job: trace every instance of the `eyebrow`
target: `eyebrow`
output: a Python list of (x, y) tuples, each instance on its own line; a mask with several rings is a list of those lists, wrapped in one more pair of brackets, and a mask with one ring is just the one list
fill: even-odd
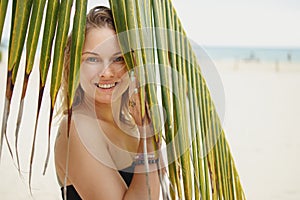
[(112, 55), (115, 56), (123, 53), (121, 52), (117, 52)]
[(92, 54), (98, 56), (100, 55), (94, 52), (86, 51), (87, 52), (83, 52), (82, 55), (87, 54)]
[[(92, 54), (98, 56), (100, 55), (94, 52), (86, 51), (87, 52), (83, 52), (82, 55), (87, 54)], [(115, 56), (123, 53), (121, 52), (117, 52), (112, 55)]]

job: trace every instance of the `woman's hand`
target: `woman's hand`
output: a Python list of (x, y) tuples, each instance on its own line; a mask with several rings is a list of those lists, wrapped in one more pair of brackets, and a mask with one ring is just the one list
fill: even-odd
[[(145, 127), (147, 128), (151, 125), (151, 121), (149, 113), (149, 106), (146, 100), (143, 101), (145, 102), (141, 102), (140, 90), (138, 82), (132, 71), (130, 74), (129, 94), (129, 99), (128, 104), (129, 112), (133, 118), (136, 124), (139, 128)], [(142, 107), (144, 107), (145, 111), (144, 116), (142, 116)]]
[[(128, 103), (129, 111), (135, 122), (138, 127), (140, 134), (140, 144), (138, 150), (138, 152), (143, 152), (144, 141), (145, 142), (147, 143), (147, 152), (152, 152), (158, 149), (158, 145), (156, 141), (155, 140), (153, 127), (150, 115), (149, 105), (145, 98), (144, 102), (141, 102), (141, 96), (139, 85), (137, 80), (133, 73), (130, 74), (130, 79), (131, 81), (129, 87), (129, 101)], [(142, 106), (144, 107), (145, 111), (145, 113), (143, 117), (142, 115)]]

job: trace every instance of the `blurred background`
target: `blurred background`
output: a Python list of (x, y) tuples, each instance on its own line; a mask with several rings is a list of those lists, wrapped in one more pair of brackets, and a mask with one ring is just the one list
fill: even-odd
[(293, 200), (300, 199), (300, 186), (299, 182), (300, 176), (300, 160), (297, 158), (300, 152), (300, 142), (298, 125), (300, 120), (300, 36), (300, 27), (296, 25), (296, 21), (300, 16), (300, 2), (296, 0), (247, 0), (207, 1), (202, 0), (198, 1), (173, 1), (188, 35), (199, 45), (204, 48), (213, 61), (221, 78), (225, 95), (225, 116), (223, 124), (247, 198), (251, 200)]
[[(300, 119), (300, 28), (297, 21), (300, 17), (300, 0), (213, 0), (209, 1), (199, 0), (195, 1), (189, 0), (172, 0), (189, 38), (193, 41), (193, 45), (204, 73), (209, 85), (221, 117), (226, 134), (241, 180), (247, 199), (262, 200), (300, 200), (300, 162), (299, 158), (300, 150), (300, 133), (298, 126)], [(36, 148), (40, 150), (35, 159), (32, 191), (34, 196), (30, 196), (27, 179), (29, 154), (32, 141), (26, 134), (32, 132), (35, 113), (31, 112), (32, 108), (27, 108), (23, 119), (20, 140), (23, 141), (19, 148), (21, 153), (21, 160), (23, 177), (19, 177), (16, 166), (12, 163), (6, 145), (3, 149), (3, 155), (0, 165), (0, 199), (60, 199), (60, 191), (56, 178), (53, 160), (53, 150), (51, 154), (49, 168), (45, 176), (41, 175), (46, 152), (45, 143), (48, 134), (39, 134)], [(2, 61), (0, 65), (0, 114), (3, 109), (3, 99), (5, 91), (5, 81), (8, 37), (9, 29), (10, 13), (8, 13), (5, 26), (1, 49), (2, 53)], [(210, 57), (209, 67), (214, 69), (212, 74), (207, 73), (207, 66), (201, 60), (204, 54)], [(108, 5), (108, 0), (91, 0), (88, 7), (90, 8), (96, 5)], [(39, 126), (40, 133), (44, 132), (47, 122), (41, 120)], [(47, 102), (44, 101), (41, 116), (47, 115)], [(38, 80), (32, 79), (29, 84), (38, 86)], [(25, 101), (34, 103), (32, 98), (29, 93)], [(38, 76), (37, 66), (35, 67), (32, 76)], [(14, 125), (10, 123), (9, 130), (13, 131)], [(12, 99), (17, 105), (17, 96)], [(54, 143), (55, 133), (50, 140)], [(54, 134), (57, 127), (53, 127)], [(20, 90), (20, 85), (15, 87)], [(215, 86), (215, 82), (221, 83)], [(32, 90), (32, 94), (37, 92)]]

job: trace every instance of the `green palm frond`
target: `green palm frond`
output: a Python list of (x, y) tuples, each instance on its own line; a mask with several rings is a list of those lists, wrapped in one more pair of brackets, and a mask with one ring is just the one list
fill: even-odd
[[(69, 28), (70, 22), (70, 16), (71, 8), (74, 0), (67, 0), (62, 2), (59, 8), (59, 17), (58, 21), (56, 37), (53, 62), (52, 69), (51, 88), (50, 92), (51, 100), (50, 118), (49, 127), (51, 127), (51, 123), (53, 110), (57, 95), (61, 82), (64, 54), (64, 49), (66, 45)], [(40, 81), (40, 87), (37, 114), (34, 133), (34, 137), (32, 147), (30, 160), (29, 177), (29, 187), (31, 182), (32, 168), (33, 161), (35, 152), (35, 143), (37, 128), (37, 123), (39, 116), (42, 100), (43, 95), (44, 87)], [(48, 150), (44, 172), (46, 168), (49, 156), (49, 135), (48, 140)], [(54, 10), (57, 5), (55, 4), (49, 4)], [(47, 64), (46, 67), (47, 70)]]
[[(39, 101), (41, 104), (41, 100), (40, 100), (43, 96), (43, 94), (49, 69), (51, 58), (53, 42), (57, 25), (57, 17), (59, 9), (60, 4), (59, 1), (48, 1), (44, 29), (40, 58), (39, 69), (40, 72)], [(49, 119), (48, 138), (48, 149), (43, 173), (44, 175), (48, 164), (48, 163), (50, 151), (50, 135), (51, 129), (52, 113), (51, 111)]]
[[(164, 199), (246, 199), (243, 191), (235, 165), (208, 88), (197, 59), (176, 12), (170, 0), (159, 1), (155, 0), (109, 0), (114, 17), (121, 48), (124, 55), (128, 70), (135, 70), (140, 83), (140, 90), (141, 102), (148, 101), (151, 112), (150, 113), (157, 141), (165, 144), (167, 155), (166, 159), (167, 175), (159, 171), (161, 182), (164, 182), (165, 176), (169, 179), (168, 186), (164, 188), (163, 195)], [(68, 98), (69, 120), (71, 116), (74, 95), (79, 83), (79, 73), (84, 36), (87, 1), (76, 0), (75, 15), (71, 16), (71, 10), (74, 0), (47, 0), (46, 18), (43, 18), (46, 0), (25, 0), (21, 1), (13, 0), (12, 5), (12, 18), (8, 54), (7, 80), (4, 110), (2, 114), (2, 129), (0, 137), (0, 157), (3, 143), (6, 139), (12, 158), (14, 154), (9, 143), (6, 131), (14, 88), (24, 45), (26, 40), (26, 63), (23, 82), (23, 86), (17, 120), (16, 119), (15, 146), (16, 161), (19, 167), (18, 148), (18, 140), (24, 104), (24, 100), (30, 75), (34, 65), (35, 56), (40, 36), (39, 32), (44, 19), (43, 33), (39, 64), (39, 92), (36, 96), (38, 101), (30, 160), (29, 185), (31, 180), (39, 115), (43, 99), (47, 97), (43, 96), (46, 83), (50, 86), (50, 105), (48, 137), (48, 151), (45, 163), (44, 174), (48, 164), (50, 149), (50, 132), (52, 124), (52, 118), (62, 77), (64, 53), (71, 21), (71, 17), (74, 17), (72, 32), (70, 67), (70, 74), (68, 82)], [(0, 42), (8, 5), (8, 0), (0, 0)], [(146, 108), (142, 106), (142, 116), (146, 115)], [(51, 72), (51, 80), (47, 82), (47, 74)], [(162, 105), (164, 112), (158, 107)]]
[(77, 0), (76, 3), (76, 10), (74, 18), (73, 30), (72, 35), (72, 45), (71, 49), (70, 66), (69, 84), (68, 93), (69, 98), (68, 107), (70, 110), (73, 103), (73, 99), (75, 95), (75, 92), (79, 84), (79, 72), (81, 61), (81, 53), (83, 45), (84, 40), (85, 28), (86, 19), (85, 15), (87, 8), (87, 0)]
[(32, 10), (29, 29), (26, 44), (26, 61), (22, 92), (18, 114), (16, 126), (15, 139), (15, 145), (17, 164), (19, 170), (20, 172), (20, 167), (18, 153), (18, 139), (21, 121), (23, 113), (24, 100), (30, 75), (32, 71), (38, 42), (40, 30), (42, 21), (44, 8), (46, 0), (38, 1), (40, 0), (33, 0)]
[[(216, 199), (223, 198), (227, 199), (244, 198), (243, 192), (238, 178), (235, 167), (219, 120), (204, 78), (202, 74), (196, 58), (171, 1), (137, 1), (129, 0), (125, 1), (109, 0), (115, 19), (117, 31), (121, 36), (120, 42), (125, 54), (132, 50), (135, 52), (135, 61), (132, 56), (125, 56), (129, 69), (136, 67), (144, 72), (139, 74), (139, 80), (149, 82), (159, 73), (160, 80), (154, 82), (158, 85), (163, 85), (161, 99), (159, 100), (154, 88), (147, 88), (147, 101), (154, 105), (160, 100), (167, 112), (165, 127), (158, 135), (165, 137), (165, 142), (172, 145), (167, 151), (169, 164), (170, 186), (168, 192), (173, 200), (175, 197), (189, 199)], [(152, 119), (159, 119), (159, 112), (152, 112)], [(171, 73), (165, 69), (171, 67)], [(126, 31), (127, 37), (123, 36)], [(171, 90), (173, 94), (167, 91)], [(188, 149), (191, 144), (191, 150)], [(129, 65), (135, 63), (137, 65)]]
[(64, 55), (64, 49), (66, 46), (68, 34), (70, 23), (70, 19), (71, 9), (73, 2), (73, 0), (65, 0), (64, 2), (63, 0), (59, 9), (59, 15), (57, 28), (55, 44), (53, 61), (52, 68), (52, 74), (50, 91), (51, 101), (51, 112), (52, 114), (53, 110), (57, 97), (57, 96), (61, 83), (63, 65)]
[(0, 3), (0, 42), (2, 38), (3, 27), (4, 27), (5, 18), (7, 10), (8, 4), (8, 0), (1, 0)]
[[(9, 45), (9, 52), (8, 67), (7, 78), (6, 93), (4, 111), (2, 117), (2, 125), (0, 149), (0, 156), (3, 142), (3, 137), (7, 138), (6, 137), (6, 130), (8, 117), (10, 112), (10, 108), (11, 100), (18, 70), (24, 44), (27, 31), (29, 18), (32, 4), (30, 0), (24, 1), (14, 1), (12, 8), (12, 17), (10, 38)], [(10, 150), (11, 156), (13, 157), (12, 151), (10, 147), (9, 143), (7, 143)]]

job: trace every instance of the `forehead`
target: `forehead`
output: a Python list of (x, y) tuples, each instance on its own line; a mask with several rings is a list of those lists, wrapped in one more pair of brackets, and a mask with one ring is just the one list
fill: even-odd
[(101, 28), (93, 28), (89, 30), (86, 34), (85, 43), (84, 42), (83, 52), (88, 51), (92, 51), (98, 53), (100, 53), (110, 51), (120, 51), (120, 49), (116, 35), (115, 31), (109, 28), (105, 27)]

